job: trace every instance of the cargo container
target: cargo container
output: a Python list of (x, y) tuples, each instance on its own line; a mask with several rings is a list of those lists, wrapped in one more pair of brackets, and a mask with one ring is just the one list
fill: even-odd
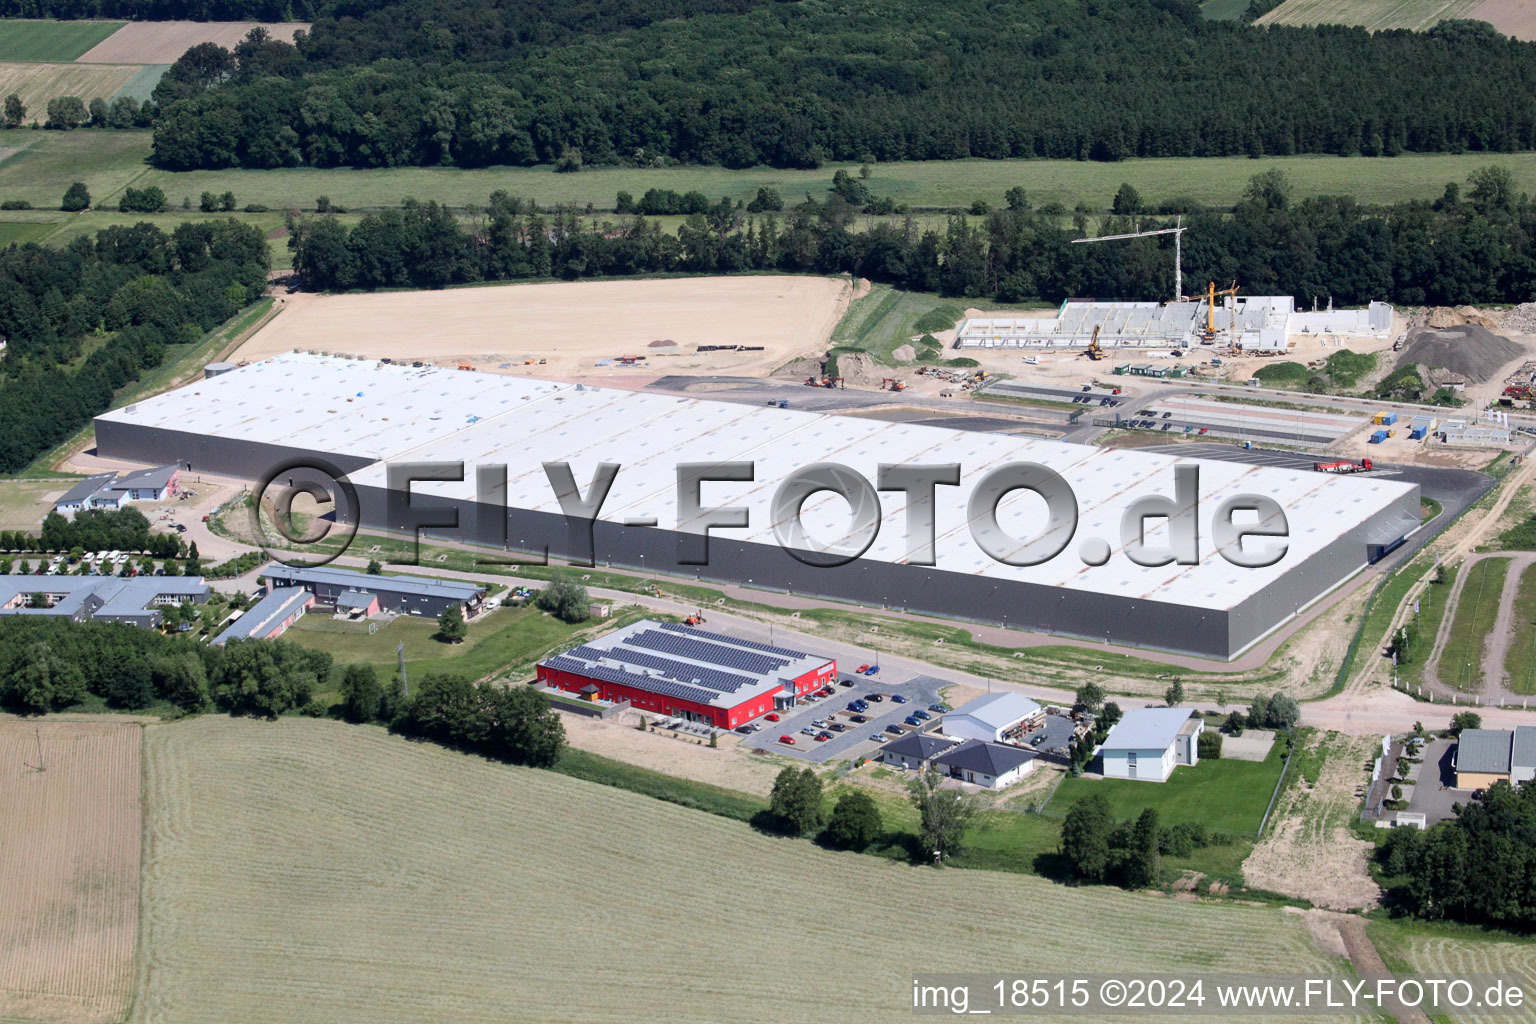
[(1379, 430), (1372, 433), (1369, 439), (1369, 443), (1376, 444), (1384, 442), (1389, 436), (1389, 432), (1385, 430)]
[(1382, 414), (1381, 425), (1388, 426), (1395, 424), (1399, 418), (1397, 412), (1387, 412)]
[(1410, 440), (1422, 440), (1428, 435), (1428, 426), (1425, 424), (1416, 424), (1411, 427), (1409, 433)]

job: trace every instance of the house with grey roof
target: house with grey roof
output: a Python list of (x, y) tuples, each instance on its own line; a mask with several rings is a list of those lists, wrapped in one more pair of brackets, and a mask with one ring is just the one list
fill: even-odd
[(1203, 719), (1192, 717), (1188, 708), (1131, 708), (1111, 729), (1100, 747), (1101, 773), (1107, 778), (1117, 778), (1165, 781), (1177, 765), (1194, 765), (1198, 763), (1198, 737), (1204, 730)]
[(0, 615), (36, 615), (68, 618), (76, 622), (93, 621), (122, 622), (146, 628), (158, 626), (162, 620), (159, 608), (188, 601), (199, 604), (206, 603), (210, 590), (200, 577), (173, 577), (21, 576), (0, 576)]
[(936, 755), (932, 760), (936, 768), (953, 778), (990, 789), (1002, 789), (1022, 779), (1034, 766), (1037, 756), (1034, 752), (1014, 746), (976, 740), (969, 740)]
[(212, 646), (222, 646), (230, 640), (243, 638), (258, 639), (275, 638), (283, 633), (315, 603), (315, 596), (304, 588), (294, 587), (272, 589), (254, 605), (243, 612), (211, 641)]
[(1536, 727), (1521, 726), (1512, 730), (1496, 729), (1466, 729), (1461, 732), (1452, 758), (1457, 780), (1456, 787), (1462, 789), (1483, 789), (1498, 781), (1506, 781), (1515, 784), (1531, 781), (1536, 775)]
[(910, 732), (879, 747), (878, 758), (884, 763), (910, 770), (922, 771), (927, 769), (935, 756), (958, 745), (958, 740), (923, 732)]
[(395, 613), (435, 617), (451, 606), (458, 606), (466, 621), (473, 620), (483, 609), (487, 591), (483, 585), (454, 580), (403, 575), (375, 575), (325, 566), (315, 567), (299, 567), (273, 564), (262, 570), (262, 577), (270, 588), (300, 587), (313, 593), (318, 602), (348, 612), (372, 604), (347, 595), (375, 595), (379, 610)]
[(970, 739), (994, 742), (1028, 731), (1044, 719), (1044, 710), (1038, 703), (1023, 695), (1012, 691), (1003, 691), (979, 697), (944, 715), (941, 727), (945, 735), (963, 740)]
[(81, 481), (56, 500), (55, 511), (70, 517), (77, 512), (91, 508), (115, 509), (131, 503), (166, 500), (177, 492), (180, 468), (174, 464), (129, 473), (120, 478), (114, 473), (96, 475)]

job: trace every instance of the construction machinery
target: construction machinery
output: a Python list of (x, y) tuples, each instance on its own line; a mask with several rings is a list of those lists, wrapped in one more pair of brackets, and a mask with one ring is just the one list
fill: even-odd
[(460, 360), (457, 364), (457, 370), (469, 371), (473, 369), (472, 363)]
[(881, 390), (889, 390), (895, 392), (905, 391), (906, 387), (904, 380), (893, 378), (883, 378), (881, 386)]
[(701, 610), (700, 611), (683, 619), (683, 624), (689, 626), (696, 626), (706, 622)]
[(1097, 361), (1101, 360), (1105, 358), (1105, 354), (1099, 344), (1098, 339), (1100, 331), (1100, 324), (1095, 324), (1089, 345), (1084, 353), (1090, 360)]
[(1373, 469), (1372, 459), (1366, 458), (1357, 463), (1349, 459), (1319, 462), (1314, 464), (1314, 470), (1319, 472), (1339, 474), (1344, 474), (1360, 472), (1367, 472)]
[(813, 376), (808, 376), (803, 382), (805, 386), (820, 387), (832, 389), (845, 388), (844, 379), (842, 376), (835, 377), (824, 376), (820, 378)]
[(1179, 301), (1182, 291), (1182, 263), (1181, 244), (1182, 234), (1186, 229), (1182, 227), (1182, 217), (1179, 217), (1177, 227), (1097, 237), (1072, 239), (1072, 243), (1086, 243), (1132, 239), (1173, 233), (1175, 240), (1174, 279), (1174, 300)]
[[(1213, 344), (1216, 334), (1214, 318), (1215, 301), (1218, 296), (1231, 296), (1235, 298), (1238, 291), (1237, 283), (1235, 279), (1227, 289), (1216, 290), (1214, 281), (1209, 282), (1206, 298), (1207, 306), (1207, 324), (1201, 335), (1201, 344)], [(1191, 296), (1184, 301), (1198, 301), (1201, 296)], [(1235, 325), (1235, 310), (1231, 321)]]

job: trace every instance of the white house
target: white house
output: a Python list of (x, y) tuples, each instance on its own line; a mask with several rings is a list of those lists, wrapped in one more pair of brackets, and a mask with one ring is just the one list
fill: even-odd
[(962, 781), (993, 789), (1001, 789), (1018, 781), (1032, 770), (1037, 754), (1017, 747), (975, 740), (970, 740), (936, 755), (932, 760), (938, 770)]
[(116, 473), (92, 476), (74, 486), (56, 501), (55, 510), (62, 515), (68, 516), (85, 509), (116, 509), (130, 503), (166, 500), (178, 492), (179, 466), (172, 465), (131, 473), (119, 479)]
[(1026, 731), (1044, 719), (1044, 710), (1038, 703), (1016, 692), (1006, 691), (987, 695), (971, 701), (943, 717), (942, 728), (945, 735), (959, 739), (971, 739), (994, 743), (1003, 739), (1006, 735)]
[(1204, 730), (1203, 720), (1191, 717), (1189, 709), (1180, 708), (1142, 708), (1125, 711), (1123, 717), (1109, 732), (1099, 750), (1102, 766), (1101, 770), (1104, 777), (1165, 781), (1177, 765), (1194, 765), (1198, 763), (1198, 737)]
[(922, 771), (927, 769), (931, 760), (938, 754), (955, 747), (957, 741), (927, 733), (911, 732), (880, 747), (879, 756), (884, 763), (911, 770)]

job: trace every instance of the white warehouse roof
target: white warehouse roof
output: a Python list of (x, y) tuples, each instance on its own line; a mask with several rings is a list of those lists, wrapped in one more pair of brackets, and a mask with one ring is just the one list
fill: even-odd
[[(622, 465), (600, 515), (609, 522), (652, 516), (663, 529), (677, 528), (675, 464), (752, 461), (755, 482), (704, 484), (703, 505), (749, 507), (749, 527), (713, 530), (715, 538), (773, 544), (770, 497), (791, 472), (819, 462), (843, 463), (875, 481), (880, 463), (960, 463), (961, 485), (937, 488), (937, 570), (973, 575), (979, 582), (1012, 580), (1121, 597), (1225, 610), (1238, 605), (1344, 534), (1388, 511), (1415, 489), (1380, 477), (1355, 478), (1018, 437), (427, 367), (420, 368), (295, 353), (275, 357), (100, 416), (99, 420), (374, 459), (463, 461), (465, 481), (416, 483), (414, 493), (473, 501), (476, 465), (506, 464), (508, 506), (554, 513), (561, 511), (541, 463), (566, 461), (584, 491), (602, 461)], [(1072, 543), (1051, 561), (1020, 568), (995, 561), (978, 546), (969, 530), (966, 508), (971, 491), (988, 470), (1014, 462), (1040, 462), (1063, 476), (1076, 494), (1080, 519)], [(1123, 555), (1120, 518), (1130, 501), (1145, 495), (1174, 495), (1173, 466), (1193, 463), (1200, 468), (1199, 565), (1144, 568)], [(1214, 548), (1210, 521), (1221, 501), (1241, 493), (1268, 496), (1284, 507), (1289, 521), (1289, 553), (1272, 567), (1250, 569), (1232, 565)], [(881, 491), (881, 530), (863, 559), (899, 563), (908, 555), (905, 492)], [(805, 503), (803, 521), (810, 536), (831, 542), (848, 531), (848, 505), (835, 495), (819, 494)], [(1003, 501), (998, 521), (1014, 537), (1038, 536), (1045, 503), (1020, 490)], [(1108, 540), (1113, 557), (1101, 567), (1086, 566), (1077, 547), (1087, 537)], [(350, 474), (357, 486), (385, 487), (382, 463)]]
[(1112, 727), (1101, 746), (1105, 750), (1135, 750), (1166, 749), (1191, 719), (1191, 709), (1174, 707), (1132, 709), (1125, 711), (1121, 720)]
[(999, 730), (1004, 729), (1037, 713), (1041, 705), (1024, 695), (1011, 691), (1002, 691), (977, 698), (947, 714), (946, 718), (957, 716), (970, 717), (991, 728)]

